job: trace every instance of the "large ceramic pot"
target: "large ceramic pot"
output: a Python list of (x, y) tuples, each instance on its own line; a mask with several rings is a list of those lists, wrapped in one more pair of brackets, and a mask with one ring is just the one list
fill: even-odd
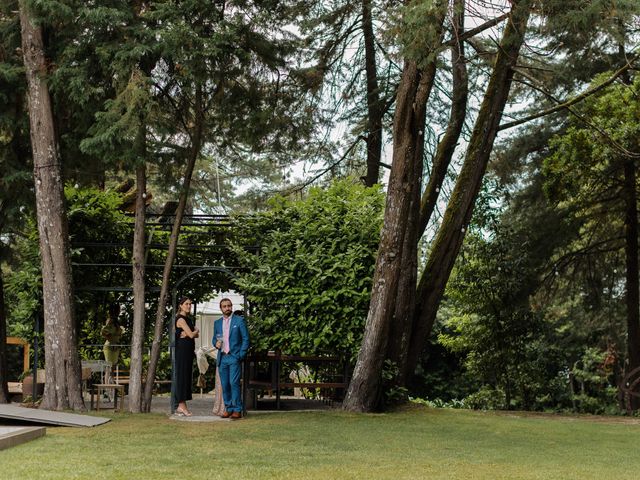
[[(33, 373), (23, 378), (22, 385), (22, 394), (23, 398), (27, 397), (27, 396), (31, 397), (33, 394)], [(38, 370), (36, 389), (36, 397), (43, 395), (45, 381), (44, 370)]]

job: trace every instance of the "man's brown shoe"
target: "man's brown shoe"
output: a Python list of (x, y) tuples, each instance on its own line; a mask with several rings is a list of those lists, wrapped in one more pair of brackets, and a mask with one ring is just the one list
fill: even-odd
[(231, 419), (234, 420), (241, 419), (242, 417), (241, 413), (239, 412), (233, 412), (231, 415)]
[(232, 414), (226, 411), (224, 411), (222, 415), (219, 416), (222, 418), (229, 418), (233, 415)]

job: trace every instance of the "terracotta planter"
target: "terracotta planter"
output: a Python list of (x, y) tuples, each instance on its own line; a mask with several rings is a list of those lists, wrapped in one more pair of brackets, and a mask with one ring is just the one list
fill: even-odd
[[(29, 375), (23, 379), (22, 384), (22, 392), (23, 398), (27, 396), (33, 396), (33, 375)], [(43, 395), (44, 389), (44, 376), (38, 375), (38, 382), (36, 385), (36, 397)]]

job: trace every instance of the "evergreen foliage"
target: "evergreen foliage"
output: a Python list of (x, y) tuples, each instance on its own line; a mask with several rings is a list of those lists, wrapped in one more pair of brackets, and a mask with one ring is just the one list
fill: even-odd
[[(449, 299), (441, 315), (439, 343), (449, 348), (459, 360), (458, 367), (467, 380), (467, 405), (495, 408), (570, 409), (592, 413), (617, 412), (619, 403), (615, 393), (626, 363), (625, 280), (623, 220), (625, 205), (622, 189), (624, 160), (637, 151), (638, 80), (630, 84), (620, 83), (583, 102), (565, 131), (546, 144), (554, 127), (548, 123), (537, 138), (517, 137), (506, 154), (527, 157), (516, 171), (500, 161), (494, 165), (500, 179), (512, 187), (493, 193), (494, 201), (506, 201), (501, 215), (485, 201), (478, 204), (474, 218), (481, 231), (468, 239), (448, 291)], [(446, 391), (428, 366), (425, 375), (434, 380), (426, 395)], [(595, 85), (610, 75), (606, 73), (594, 80)], [(518, 182), (517, 188), (509, 178), (514, 172)], [(519, 381), (528, 389), (513, 389)], [(506, 402), (511, 388), (511, 401)]]
[[(11, 11), (17, 7), (11, 2), (3, 2), (0, 6), (0, 177), (0, 245), (11, 244), (13, 236), (20, 227), (21, 220), (33, 207), (34, 202), (31, 191), (33, 187), (31, 159), (28, 153), (30, 149), (29, 136), (29, 122), (26, 112), (24, 69), (19, 53), (20, 38), (17, 27), (17, 19)], [(0, 251), (0, 258), (6, 257), (8, 252)]]
[[(304, 64), (292, 73), (308, 90), (309, 110), (319, 135), (301, 157), (314, 173), (319, 172), (315, 183), (330, 184), (332, 180), (349, 176), (367, 176), (369, 156), (386, 144), (392, 118), (391, 113), (401, 68), (392, 56), (396, 49), (387, 34), (398, 6), (373, 0), (346, 1), (342, 0), (312, 2), (308, 11), (298, 22), (307, 48), (301, 51)], [(381, 146), (369, 148), (372, 138), (380, 134)], [(378, 156), (376, 160), (376, 173), (387, 162)], [(363, 9), (369, 10), (369, 19), (364, 14)], [(367, 51), (367, 40), (372, 50)]]
[[(437, 342), (423, 368), (424, 379), (430, 381), (419, 394), (448, 401), (459, 397), (467, 407), (542, 410), (571, 410), (593, 413), (618, 412), (615, 392), (617, 363), (615, 345), (622, 341), (624, 332), (623, 307), (613, 292), (589, 287), (587, 281), (575, 271), (571, 273), (554, 270), (554, 257), (575, 237), (578, 226), (543, 195), (541, 182), (531, 184), (509, 206), (497, 209), (488, 205), (505, 194), (488, 182), (475, 217), (474, 227), (468, 237), (447, 290), (447, 299), (439, 315)], [(602, 261), (591, 273), (601, 277), (611, 273), (616, 267)], [(597, 296), (598, 306), (591, 303)]]

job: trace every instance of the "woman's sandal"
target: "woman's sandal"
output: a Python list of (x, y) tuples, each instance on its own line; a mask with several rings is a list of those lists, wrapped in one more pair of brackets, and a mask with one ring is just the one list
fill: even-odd
[(176, 409), (175, 411), (175, 415), (178, 416), (192, 417), (192, 413), (181, 409)]

